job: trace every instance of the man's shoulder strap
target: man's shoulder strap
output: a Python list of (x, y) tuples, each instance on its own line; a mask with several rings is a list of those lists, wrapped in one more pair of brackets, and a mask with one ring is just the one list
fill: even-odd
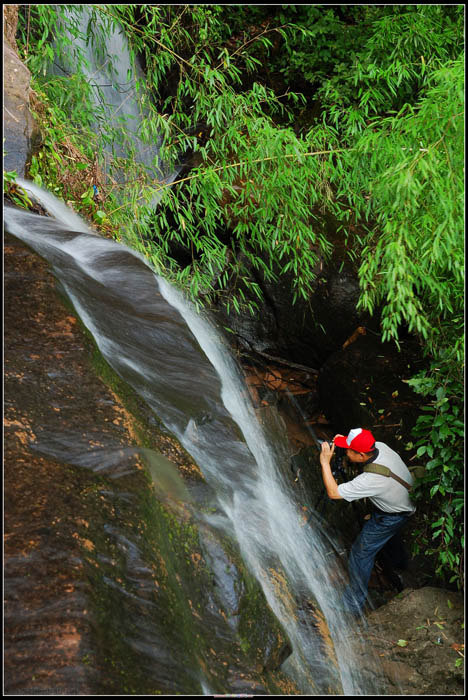
[(403, 480), (403, 479), (396, 475), (387, 467), (374, 462), (368, 464), (363, 467), (363, 472), (371, 473), (375, 473), (383, 476), (390, 477), (394, 479), (404, 486), (409, 491), (411, 490), (412, 486)]

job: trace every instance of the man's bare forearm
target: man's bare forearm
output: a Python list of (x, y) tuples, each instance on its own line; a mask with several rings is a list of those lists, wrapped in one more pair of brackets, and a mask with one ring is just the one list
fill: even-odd
[(322, 477), (328, 497), (332, 499), (342, 499), (338, 491), (338, 486), (331, 469), (330, 463), (334, 450), (334, 445), (332, 449), (327, 443), (322, 443), (322, 450), (320, 456), (320, 460), (322, 471)]

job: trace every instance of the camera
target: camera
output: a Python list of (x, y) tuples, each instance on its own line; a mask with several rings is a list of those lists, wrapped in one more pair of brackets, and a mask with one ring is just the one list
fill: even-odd
[[(346, 452), (346, 448), (335, 446), (335, 449), (333, 458), (332, 469), (332, 473), (334, 477), (340, 476), (346, 478), (345, 470), (343, 464), (344, 457)], [(320, 446), (325, 442), (329, 443), (331, 448), (333, 446), (334, 440), (330, 440), (318, 439), (317, 441)]]
[(334, 457), (332, 472), (334, 476), (338, 475), (345, 476), (345, 473), (343, 463), (344, 458), (346, 449), (342, 447), (335, 446), (335, 450)]

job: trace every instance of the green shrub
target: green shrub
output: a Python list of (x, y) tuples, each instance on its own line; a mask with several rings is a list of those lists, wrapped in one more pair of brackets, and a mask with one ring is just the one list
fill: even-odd
[(429, 498), (431, 503), (431, 511), (437, 518), (426, 530), (416, 533), (415, 552), (424, 550), (425, 554), (436, 557), (436, 574), (446, 581), (457, 584), (461, 588), (464, 584), (464, 523), (463, 518), (464, 496), (464, 448), (463, 385), (462, 378), (454, 376), (450, 366), (442, 357), (439, 363), (433, 362), (429, 371), (422, 373), (408, 381), (413, 388), (424, 397), (432, 398), (422, 409), (414, 430), (416, 453), (425, 462), (426, 474), (419, 482), (415, 491), (415, 498), (420, 501)]

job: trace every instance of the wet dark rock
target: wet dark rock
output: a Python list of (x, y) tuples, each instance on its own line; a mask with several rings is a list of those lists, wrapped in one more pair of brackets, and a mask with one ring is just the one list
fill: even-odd
[(292, 653), (292, 649), (290, 643), (286, 643), (281, 646), (266, 647), (265, 652), (266, 661), (264, 667), (264, 671), (273, 671), (279, 669), (283, 663)]
[[(236, 335), (240, 347), (251, 349), (262, 352), (272, 349), (278, 353), (278, 326), (275, 318), (274, 311), (271, 304), (266, 300), (262, 307), (262, 311), (260, 314), (256, 313), (252, 315), (247, 312), (238, 314), (234, 312), (228, 313), (224, 310), (216, 309), (216, 319), (220, 325), (228, 327), (230, 331)], [(232, 335), (228, 333), (228, 340), (232, 341)]]
[(377, 325), (368, 314), (358, 311), (359, 285), (356, 272), (343, 255), (338, 255), (326, 265), (323, 260), (318, 264), (312, 292), (307, 300), (299, 299), (293, 304), (293, 291), (294, 278), (290, 275), (283, 275), (275, 282), (266, 281), (253, 270), (252, 275), (262, 290), (264, 297), (261, 307), (261, 312), (254, 315), (218, 312), (221, 320), (238, 336), (240, 344), (258, 351), (264, 351), (313, 368), (319, 368), (330, 354), (338, 350), (357, 327), (363, 325), (373, 328)]
[(364, 427), (371, 430), (378, 441), (385, 442), (398, 452), (404, 448), (403, 438), (408, 439), (412, 428), (416, 421), (421, 400), (406, 382), (411, 377), (424, 366), (419, 343), (410, 338), (402, 342), (400, 353), (393, 344), (387, 343), (383, 344), (378, 336), (372, 333), (358, 336), (354, 342), (332, 354), (324, 364), (319, 374), (318, 385), (321, 408), (338, 433), (347, 434), (351, 428)]
[(256, 582), (213, 536), (209, 557), (201, 550), (197, 526), (186, 509), (172, 510), (157, 500), (140, 451), (131, 448), (137, 436), (167, 455), (198, 494), (203, 483), (191, 473), (190, 458), (171, 436), (148, 423), (139, 401), (107, 368), (106, 385), (97, 375), (92, 345), (85, 338), (73, 312), (57, 296), (53, 278), (44, 261), (7, 234), (5, 249), (5, 393), (4, 487), (5, 547), (4, 556), (5, 622), (4, 686), (8, 694), (199, 694), (201, 678), (212, 692), (245, 692), (257, 694), (276, 693), (285, 679), (277, 671), (266, 671), (253, 640), (266, 639), (270, 656), (287, 643)]
[(368, 313), (358, 310), (357, 306), (360, 295), (360, 290), (356, 272), (350, 263), (344, 257), (336, 256), (323, 270), (318, 279), (316, 291), (311, 298), (311, 305), (315, 321), (314, 330), (314, 342), (320, 361), (320, 365), (335, 351), (340, 348), (358, 327), (366, 326), (371, 328), (378, 327), (378, 322), (370, 317)]
[(213, 576), (213, 582), (215, 593), (226, 614), (229, 624), (235, 628), (237, 627), (239, 620), (239, 609), (241, 598), (245, 591), (245, 586), (239, 571), (231, 556), (226, 552), (220, 541), (217, 540), (212, 532), (205, 532), (202, 541), (202, 546), (205, 560), (211, 571)]

